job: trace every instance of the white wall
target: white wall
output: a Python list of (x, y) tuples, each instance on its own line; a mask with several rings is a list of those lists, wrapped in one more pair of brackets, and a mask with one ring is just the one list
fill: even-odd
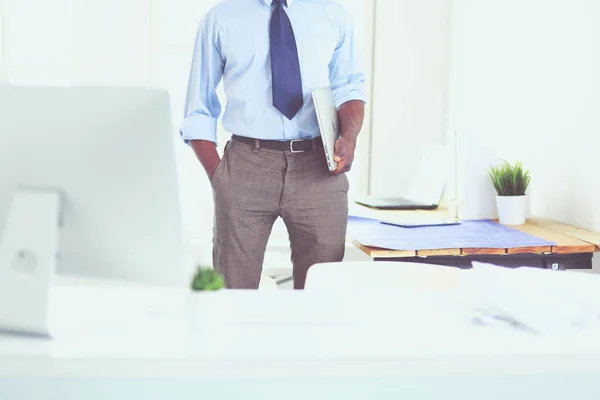
[(446, 132), (446, 114), (449, 60), (449, 43), (452, 0), (380, 0), (376, 3), (376, 37), (374, 49), (372, 144), (371, 193), (375, 195), (405, 195), (415, 167), (427, 146), (434, 143), (444, 143)]
[(600, 143), (600, 0), (456, 0), (454, 27), (453, 74), (453, 94), (454, 126), (459, 132), (471, 135), (509, 161), (522, 160), (532, 171), (531, 214), (552, 218), (593, 230), (600, 231), (600, 212), (597, 205), (600, 194), (600, 176), (598, 172), (598, 150)]
[(6, 45), (7, 37), (6, 32), (8, 31), (8, 27), (6, 21), (6, 10), (4, 6), (4, 0), (0, 0), (0, 83), (6, 82), (8, 73), (6, 60), (8, 59), (8, 55), (6, 50), (7, 46)]

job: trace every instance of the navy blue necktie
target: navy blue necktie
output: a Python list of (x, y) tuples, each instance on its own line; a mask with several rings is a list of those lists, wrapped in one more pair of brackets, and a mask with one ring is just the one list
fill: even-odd
[(273, 100), (273, 105), (284, 115), (291, 120), (297, 113), (303, 105), (303, 97), (300, 67), (296, 42), (292, 26), (289, 18), (283, 7), (283, 2), (287, 5), (286, 0), (273, 0), (274, 8), (271, 18), (270, 27), (270, 50), (272, 74)]

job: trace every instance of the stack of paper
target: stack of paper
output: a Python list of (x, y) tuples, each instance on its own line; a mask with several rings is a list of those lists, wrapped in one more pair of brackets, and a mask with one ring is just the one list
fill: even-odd
[(468, 294), (477, 305), (478, 316), (475, 321), (485, 324), (507, 324), (542, 335), (563, 335), (583, 330), (587, 330), (597, 327), (600, 322), (600, 276), (570, 271), (556, 271), (526, 267), (513, 269), (473, 262), (473, 269), (466, 271), (462, 275), (460, 284), (463, 291)]

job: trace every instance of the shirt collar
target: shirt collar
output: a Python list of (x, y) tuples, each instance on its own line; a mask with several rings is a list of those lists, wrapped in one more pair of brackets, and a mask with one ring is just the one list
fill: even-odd
[[(287, 6), (289, 9), (294, 1), (295, 0), (284, 0), (284, 5), (287, 1)], [(266, 5), (271, 6), (272, 2), (272, 0), (262, 0)]]

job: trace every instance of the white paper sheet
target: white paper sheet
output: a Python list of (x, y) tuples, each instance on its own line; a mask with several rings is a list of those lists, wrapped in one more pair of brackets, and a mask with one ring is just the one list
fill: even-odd
[(461, 279), (461, 289), (473, 297), (478, 307), (477, 321), (486, 324), (507, 324), (542, 335), (565, 335), (576, 331), (589, 330), (597, 327), (600, 321), (600, 277), (594, 275), (565, 271), (554, 271), (536, 268), (519, 268), (513, 269), (473, 262), (473, 269), (465, 272)]

